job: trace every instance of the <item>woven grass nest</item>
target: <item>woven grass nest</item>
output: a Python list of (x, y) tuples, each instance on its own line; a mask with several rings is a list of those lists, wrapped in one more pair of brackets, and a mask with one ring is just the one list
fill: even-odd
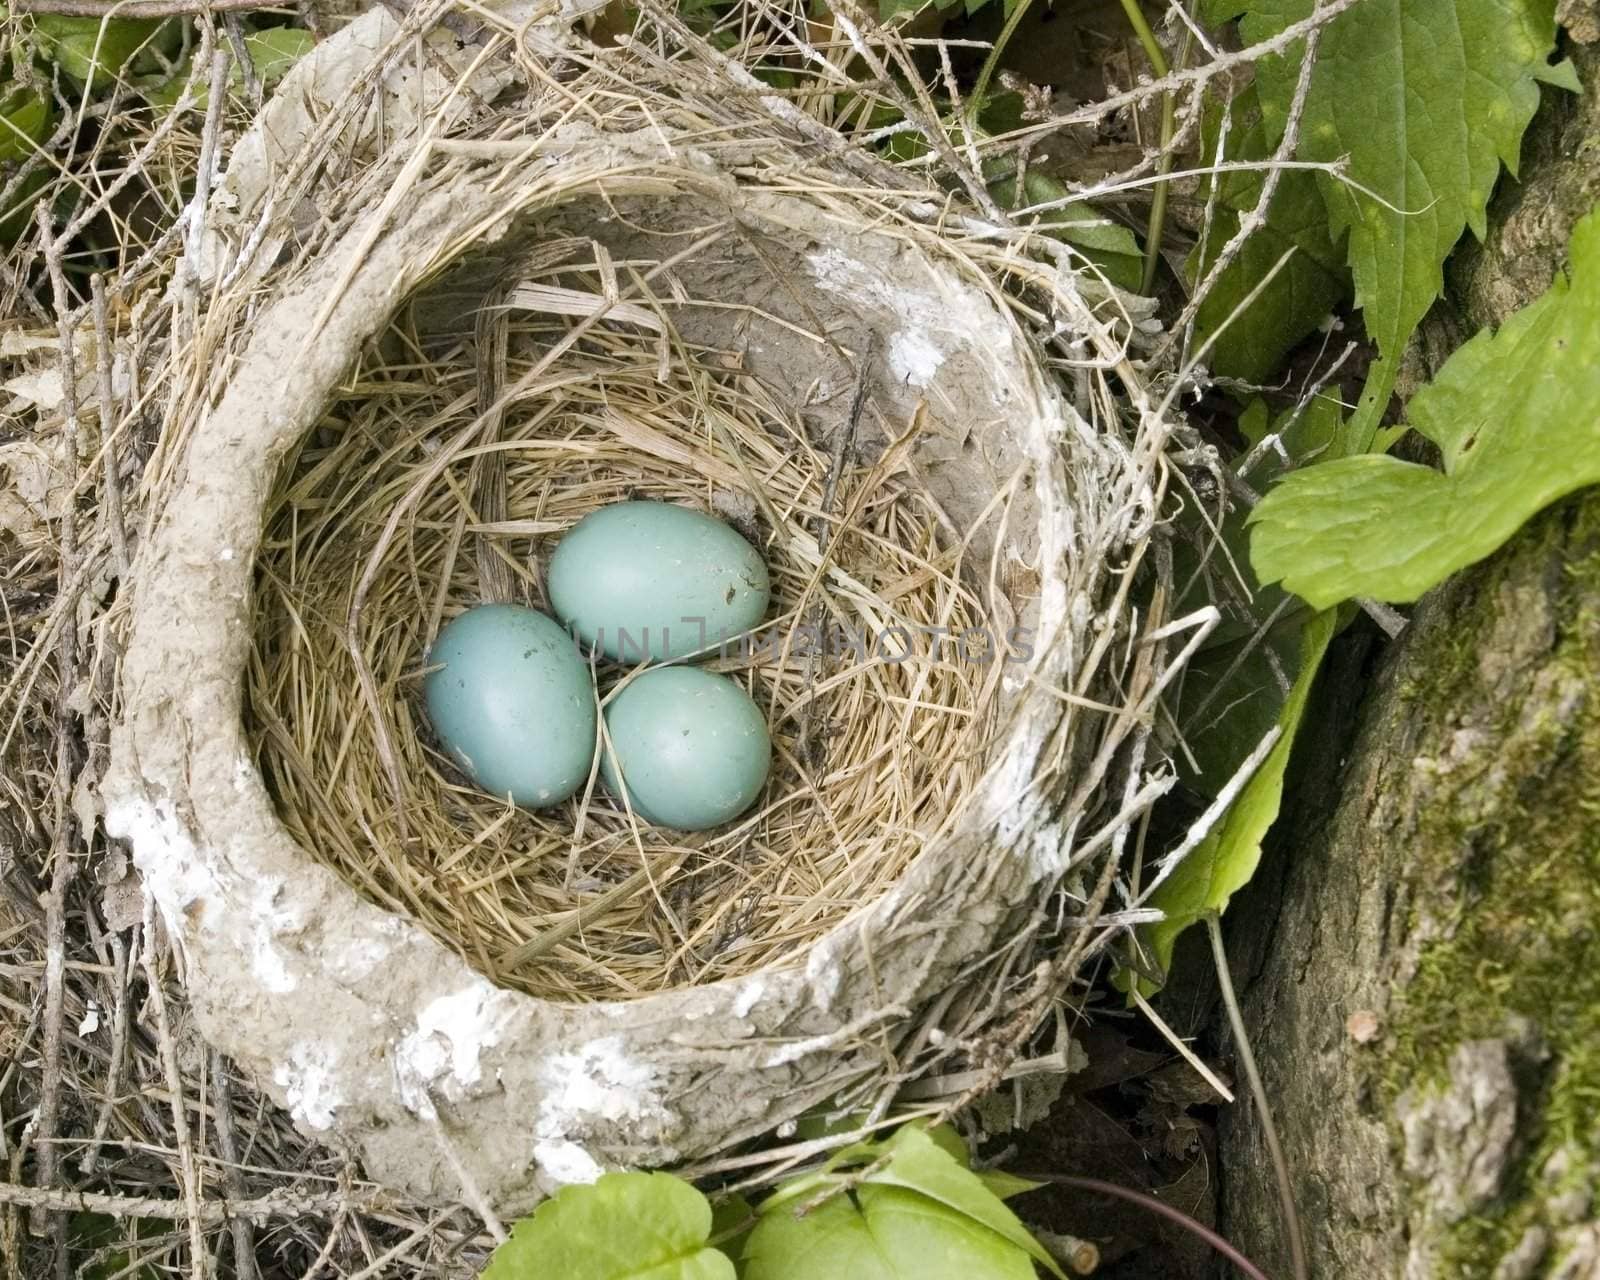
[[(1160, 597), (1133, 608), (1133, 580), (1161, 500), (1164, 438), (1140, 412), (1119, 412), (1106, 374), (1137, 384), (1116, 336), (1114, 296), (1081, 285), (1056, 244), (967, 217), (773, 101), (725, 93), (728, 68), (701, 45), (583, 54), (557, 84), (513, 6), (464, 49), (429, 25), (439, 14), (370, 12), (298, 68), (241, 146), (205, 229), (211, 297), (176, 351), (167, 440), (146, 497), (161, 517), (140, 549), (106, 807), (176, 938), (204, 1033), (259, 1074), (302, 1124), (360, 1145), (370, 1174), (418, 1193), (511, 1205), (605, 1165), (764, 1166), (787, 1158), (743, 1146), (809, 1108), (939, 1107), (999, 1076), (1111, 925), (1098, 922), (1131, 830), (1155, 793), (1139, 764), (1167, 664)], [(558, 808), (530, 814), (474, 790), (439, 752), (420, 708), (423, 653), (443, 620), (484, 599), (543, 605), (542, 566), (560, 533), (599, 505), (643, 496), (719, 513), (763, 550), (774, 600), (756, 643), (709, 659), (750, 691), (773, 727), (775, 770), (756, 809), (727, 827), (689, 836), (635, 823), (598, 785)], [(1045, 359), (1041, 334), (1073, 355), (1074, 403)], [(319, 132), (295, 135), (292, 115), (320, 83)], [(425, 69), (410, 64), (418, 34), (433, 41)]]
[[(506, 326), (498, 344), (435, 338), (400, 344), (396, 363), (368, 368), (285, 468), (263, 546), (247, 712), (278, 813), (299, 842), (371, 900), (417, 920), (496, 982), (552, 999), (633, 998), (793, 963), (841, 921), (892, 886), (928, 841), (957, 821), (981, 777), (1008, 664), (1021, 669), (1015, 566), (968, 563), (973, 542), (1003, 524), (1007, 502), (971, 530), (956, 526), (911, 463), (918, 423), (847, 423), (836, 450), (808, 437), (805, 411), (741, 370), (738, 350), (698, 348), (676, 332), (673, 317), (693, 303), (625, 304), (573, 337), (607, 299), (591, 242), (560, 236), (535, 251), (548, 266), (507, 293), (512, 302), (579, 313), (477, 312)], [(434, 745), (420, 703), (420, 661), (442, 621), (483, 600), (512, 600), (546, 609), (541, 570), (556, 539), (584, 515), (608, 503), (641, 497), (723, 513), (765, 550), (776, 589), (770, 619), (757, 633), (722, 645), (703, 666), (734, 675), (763, 709), (775, 735), (778, 769), (756, 810), (726, 827), (691, 837), (634, 820), (599, 786), (552, 810), (525, 812), (470, 785)], [(490, 385), (522, 388), (497, 417), (494, 441), (458, 449), (441, 471), (439, 454), (455, 432), (471, 431), (484, 373)], [(793, 346), (831, 354), (825, 337), (795, 332)], [(618, 664), (600, 668), (603, 687), (627, 672)], [(696, 257), (678, 268), (692, 289)], [(420, 323), (410, 308), (396, 336)], [(447, 348), (419, 361), (417, 347)]]

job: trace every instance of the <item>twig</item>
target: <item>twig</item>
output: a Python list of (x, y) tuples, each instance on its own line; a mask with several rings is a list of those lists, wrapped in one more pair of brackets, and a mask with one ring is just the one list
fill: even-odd
[[(79, 1163), (80, 1172), (87, 1176), (93, 1174), (97, 1165), (99, 1149), (104, 1142), (117, 1101), (123, 1086), (130, 1019), (130, 1001), (128, 991), (131, 980), (128, 946), (118, 933), (111, 933), (110, 940), (114, 966), (115, 1001), (112, 1022), (112, 1036), (105, 1088), (105, 1096), (98, 1111), (89, 1143)], [(131, 936), (133, 946), (137, 948), (141, 935), (136, 925)]]
[(299, 1280), (317, 1280), (332, 1259), (342, 1237), (349, 1210), (348, 1190), (353, 1176), (353, 1165), (347, 1160), (340, 1176), (341, 1200), (329, 1226), (323, 1246)]
[[(59, 1150), (55, 1142), (62, 1077), (61, 1060), (64, 990), (66, 894), (77, 868), (70, 847), (73, 820), (69, 806), (74, 760), (71, 701), (78, 667), (78, 640), (72, 583), (77, 558), (76, 503), (69, 498), (64, 504), (60, 520), (57, 580), (65, 618), (58, 641), (58, 686), (55, 713), (56, 740), (51, 884), (46, 898), (45, 987), (41, 1081), (34, 1136), (38, 1149), (38, 1182), (49, 1187), (56, 1179)], [(63, 463), (66, 493), (73, 494), (76, 488), (79, 426), (76, 382), (75, 331), (62, 259), (62, 241), (54, 238), (48, 205), (41, 200), (36, 215), (57, 314), (60, 368), (63, 386)], [(32, 1214), (29, 1228), (38, 1236), (53, 1230), (49, 1218), (41, 1211)]]
[(129, 580), (130, 561), (124, 520), (114, 413), (113, 344), (103, 279), (98, 272), (90, 277), (95, 332), (99, 396), (99, 413), (106, 523), (110, 536), (114, 562), (119, 580), (126, 584)]
[[(222, 1162), (222, 1181), (230, 1199), (244, 1199), (246, 1190), (243, 1177), (239, 1169), (239, 1155), (235, 1137), (231, 1090), (226, 1063), (219, 1051), (213, 1049), (208, 1057), (213, 1097), (214, 1137), (218, 1154)], [(259, 1280), (259, 1271), (256, 1263), (254, 1232), (251, 1222), (244, 1217), (233, 1217), (228, 1223), (233, 1248), (235, 1280)]]
[(293, 6), (272, 4), (261, 0), (108, 0), (14, 0), (12, 10), (18, 13), (94, 18), (137, 19), (156, 19), (212, 13), (245, 12), (272, 9), (291, 10)]
[[(275, 1192), (252, 1199), (206, 1199), (194, 1206), (200, 1224), (215, 1225), (236, 1217), (254, 1219), (285, 1218), (290, 1220), (310, 1216), (331, 1216), (344, 1207), (363, 1212), (389, 1210), (394, 1198), (377, 1187), (360, 1192), (315, 1194), (290, 1190)], [(141, 1218), (175, 1221), (185, 1213), (186, 1201), (169, 1197), (138, 1197), (32, 1186), (5, 1181), (0, 1184), (0, 1203), (53, 1213), (87, 1212), (120, 1219)]]
[(223, 25), (235, 62), (240, 68), (245, 92), (253, 107), (259, 111), (264, 102), (264, 90), (246, 41), (246, 35), (242, 20), (237, 14), (231, 13), (223, 17)]
[[(1307, 31), (1299, 73), (1282, 136), (1274, 152), (1255, 205), (1241, 220), (1235, 232), (1224, 245), (1167, 335), (1151, 357), (1152, 364), (1162, 359), (1177, 338), (1185, 333), (1204, 301), (1251, 236), (1266, 224), (1268, 211), (1275, 196), (1285, 168), (1297, 147), (1322, 28), (1318, 25)], [(1324, 9), (1318, 0), (1311, 16), (1319, 17)]]
[(205, 1280), (205, 1251), (198, 1173), (189, 1134), (184, 1084), (170, 1028), (161, 980), (155, 964), (155, 936), (152, 918), (152, 900), (146, 896), (144, 934), (145, 940), (141, 955), (149, 990), (149, 998), (155, 1013), (159, 1053), (170, 1095), (175, 1144), (178, 1150), (184, 1195), (182, 1203), (188, 1223), (191, 1260), (191, 1273), (195, 1280)]

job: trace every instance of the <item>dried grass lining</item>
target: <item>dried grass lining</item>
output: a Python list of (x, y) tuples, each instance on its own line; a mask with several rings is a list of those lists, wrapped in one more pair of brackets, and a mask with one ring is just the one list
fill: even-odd
[[(904, 462), (913, 424), (861, 421), (860, 438), (876, 448), (822, 448), (808, 438), (793, 405), (781, 405), (726, 352), (689, 349), (673, 331), (668, 312), (619, 305), (509, 403), (495, 443), (463, 446), (435, 479), (438, 458), (480, 408), (482, 331), (431, 355), (410, 325), (392, 328), (382, 364), (366, 367), (284, 471), (259, 560), (257, 618), (246, 703), (263, 773), (292, 835), (371, 901), (412, 916), (497, 982), (552, 999), (630, 998), (785, 964), (894, 882), (928, 839), (954, 819), (979, 776), (997, 710), (1010, 608), (986, 566), (966, 563), (965, 540)], [(560, 534), (594, 508), (638, 496), (723, 511), (761, 542), (775, 593), (764, 632), (705, 664), (736, 677), (767, 712), (775, 747), (773, 776), (757, 808), (732, 826), (689, 836), (632, 822), (599, 782), (561, 807), (530, 814), (473, 789), (433, 743), (420, 702), (421, 656), (444, 619), (488, 598), (545, 607), (541, 569)], [(495, 378), (513, 387), (579, 320), (514, 310)], [(530, 271), (528, 279), (601, 300), (605, 288), (590, 264)], [(381, 733), (362, 696), (346, 624), (367, 576), (355, 634), (387, 721)], [(545, 305), (573, 311), (571, 294), (544, 293)], [(626, 672), (601, 665), (602, 696)], [(1000, 638), (939, 639), (918, 627)], [(850, 637), (874, 649), (863, 662)], [(825, 559), (829, 590), (815, 589)]]

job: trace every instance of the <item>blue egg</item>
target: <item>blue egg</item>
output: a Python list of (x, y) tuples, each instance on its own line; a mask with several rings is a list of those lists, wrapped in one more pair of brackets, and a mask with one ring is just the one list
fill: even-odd
[(764, 716), (744, 690), (728, 678), (693, 667), (663, 667), (644, 672), (621, 689), (606, 707), (606, 723), (612, 751), (602, 751), (602, 772), (609, 789), (620, 798), (624, 782), (633, 811), (648, 822), (683, 830), (701, 830), (730, 821), (748, 809), (761, 792), (770, 768), (771, 744)]
[(427, 665), (439, 667), (427, 675), (424, 689), (429, 718), (443, 747), (480, 788), (531, 810), (566, 800), (587, 781), (596, 743), (596, 699), (589, 668), (570, 635), (548, 615), (516, 605), (494, 604), (471, 608), (444, 626), (427, 654)]
[(552, 608), (585, 643), (615, 659), (631, 663), (686, 657), (748, 632), (763, 619), (770, 597), (769, 572), (759, 552), (730, 526), (700, 511), (660, 502), (632, 501), (605, 506), (582, 519), (559, 543), (549, 564), (548, 587)]

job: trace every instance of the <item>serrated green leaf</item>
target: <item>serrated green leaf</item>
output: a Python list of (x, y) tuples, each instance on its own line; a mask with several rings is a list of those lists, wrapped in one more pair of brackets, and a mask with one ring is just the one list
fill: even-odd
[(1575, 66), (1569, 58), (1563, 58), (1558, 63), (1542, 65), (1535, 73), (1540, 82), (1577, 94), (1583, 93), (1583, 87)]
[(495, 1251), (481, 1280), (689, 1280), (734, 1280), (734, 1266), (725, 1254), (707, 1244), (713, 1221), (713, 1211), (703, 1195), (690, 1184), (666, 1173), (610, 1173), (589, 1186), (568, 1186), (515, 1225), (509, 1239)]
[(746, 1280), (1037, 1280), (1030, 1254), (973, 1219), (919, 1193), (896, 1186), (867, 1183), (850, 1195), (839, 1195), (799, 1218), (792, 1205), (763, 1216), (750, 1238), (745, 1254)]
[(1449, 574), (1490, 554), (1538, 510), (1578, 488), (1600, 482), (1600, 295), (1600, 210), (1580, 221), (1571, 238), (1571, 276), (1558, 278), (1544, 295), (1511, 317), (1497, 333), (1481, 332), (1451, 355), (1431, 385), (1414, 395), (1407, 410), (1411, 425), (1438, 445), (1444, 459), (1444, 471), (1374, 455), (1343, 459), (1294, 472), (1268, 493), (1252, 515), (1252, 561), (1263, 580), (1278, 581), (1319, 608), (1358, 595), (1399, 603), (1414, 600)]
[[(1331, 237), (1326, 209), (1313, 172), (1284, 170), (1263, 226), (1250, 237), (1201, 302), (1196, 319), (1197, 342), (1218, 334), (1206, 362), (1217, 374), (1260, 384), (1277, 370), (1288, 353), (1349, 297), (1350, 281), (1342, 250)], [(1231, 171), (1218, 178), (1216, 211), (1207, 241), (1192, 252), (1186, 267), (1192, 285), (1204, 278), (1246, 215), (1258, 203), (1266, 174), (1258, 170)], [(1232, 99), (1233, 124), (1227, 137), (1221, 136), (1221, 111), (1208, 112), (1201, 131), (1204, 162), (1264, 161), (1273, 154), (1254, 89), (1248, 87)], [(1240, 304), (1271, 275), (1262, 292), (1243, 311)], [(1286, 253), (1293, 254), (1273, 275), (1273, 270)]]
[(886, 1166), (872, 1174), (868, 1182), (899, 1187), (921, 1194), (978, 1223), (1028, 1253), (1058, 1277), (1064, 1275), (1054, 1259), (982, 1180), (945, 1150), (920, 1126), (908, 1125), (897, 1131), (884, 1147), (890, 1158)]
[(1169, 967), (1177, 936), (1207, 915), (1225, 910), (1232, 895), (1249, 882), (1259, 863), (1262, 841), (1280, 812), (1285, 772), (1315, 676), (1337, 625), (1336, 613), (1330, 611), (1313, 618), (1302, 631), (1299, 673), (1277, 718), (1281, 735), (1218, 825), (1154, 892), (1148, 904), (1165, 912), (1165, 920), (1141, 929), (1141, 935), (1163, 972)]
[[(1538, 79), (1552, 72), (1546, 61), (1555, 41), (1554, 0), (1365, 0), (1327, 24), (1307, 101), (1299, 152), (1302, 159), (1331, 162), (1348, 156), (1348, 177), (1396, 208), (1392, 209), (1322, 173), (1317, 176), (1335, 236), (1349, 231), (1348, 257), (1368, 332), (1385, 356), (1395, 358), (1443, 286), (1442, 263), (1467, 226), (1482, 237), (1486, 205), (1502, 163), (1515, 172), (1522, 134), (1539, 103)], [(1253, 44), (1310, 15), (1314, 0), (1221, 0), (1206, 7), (1212, 19), (1243, 14), (1242, 36)], [(1256, 82), (1270, 141), (1281, 139), (1303, 45), (1298, 43), (1285, 54), (1259, 63)]]

